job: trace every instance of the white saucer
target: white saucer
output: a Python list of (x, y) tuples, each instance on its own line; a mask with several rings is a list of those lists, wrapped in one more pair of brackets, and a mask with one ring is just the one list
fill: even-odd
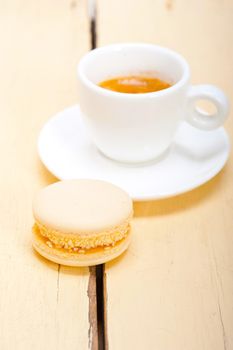
[(211, 132), (201, 131), (185, 123), (182, 124), (176, 135), (175, 141), (167, 154), (161, 159), (156, 162), (148, 164), (133, 166), (116, 162), (109, 159), (102, 155), (92, 143), (87, 130), (81, 119), (81, 114), (78, 104), (59, 113), (48, 121), (43, 128), (39, 136), (38, 145), (39, 156), (44, 164), (50, 172), (60, 179), (89, 178), (102, 179), (117, 185), (126, 190), (134, 200), (143, 200), (164, 198), (180, 194), (195, 188), (206, 182), (215, 176), (223, 167), (229, 155), (230, 148), (229, 139), (223, 127)]

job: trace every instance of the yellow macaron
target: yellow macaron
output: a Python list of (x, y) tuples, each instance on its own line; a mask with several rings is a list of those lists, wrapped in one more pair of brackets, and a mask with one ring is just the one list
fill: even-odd
[(33, 204), (33, 211), (35, 222), (33, 229), (33, 245), (36, 251), (46, 258), (57, 263), (70, 266), (88, 266), (100, 264), (106, 262), (115, 258), (127, 249), (131, 239), (130, 222), (133, 214), (132, 201), (128, 194), (116, 186), (104, 181), (96, 180), (81, 179), (79, 180), (70, 180), (60, 181), (54, 184), (48, 186), (40, 191), (35, 198)]

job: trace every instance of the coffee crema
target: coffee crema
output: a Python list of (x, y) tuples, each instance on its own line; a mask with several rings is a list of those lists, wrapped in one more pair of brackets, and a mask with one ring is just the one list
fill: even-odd
[(117, 77), (107, 80), (100, 82), (98, 85), (103, 88), (114, 91), (122, 93), (132, 93), (130, 94), (146, 93), (159, 91), (170, 87), (172, 85), (158, 78), (138, 75), (129, 75), (131, 76), (127, 76)]

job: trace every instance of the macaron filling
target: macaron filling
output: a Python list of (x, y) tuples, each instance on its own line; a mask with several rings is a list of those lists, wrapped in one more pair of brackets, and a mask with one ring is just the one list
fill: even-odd
[(63, 233), (59, 231), (53, 230), (46, 227), (40, 223), (36, 222), (33, 227), (33, 231), (35, 236), (40, 239), (40, 241), (47, 245), (49, 248), (59, 250), (63, 252), (75, 253), (82, 254), (88, 253), (92, 253), (96, 252), (100, 250), (107, 250), (119, 244), (129, 235), (130, 229), (129, 219), (127, 221), (117, 227), (105, 232), (101, 232), (89, 235), (90, 234), (85, 234)]

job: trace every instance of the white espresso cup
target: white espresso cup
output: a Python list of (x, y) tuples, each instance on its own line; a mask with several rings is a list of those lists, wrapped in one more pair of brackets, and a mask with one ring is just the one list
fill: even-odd
[[(190, 72), (188, 64), (182, 56), (172, 50), (151, 44), (131, 43), (125, 43), (101, 47), (87, 53), (81, 60), (78, 66), (79, 94), (80, 107), (87, 126), (90, 129), (93, 141), (97, 147), (103, 154), (112, 159), (123, 162), (134, 163), (150, 161), (162, 155), (171, 145), (180, 122), (185, 120), (196, 128), (209, 131), (221, 126), (228, 115), (229, 105), (225, 94), (218, 88), (212, 85), (204, 85), (190, 86)], [(168, 88), (154, 92), (134, 94), (111, 91), (98, 86), (100, 82), (117, 77), (135, 75), (145, 75), (151, 74), (173, 84)], [(216, 108), (216, 113), (210, 116), (199, 109), (196, 105), (198, 101), (203, 99), (212, 102)]]

